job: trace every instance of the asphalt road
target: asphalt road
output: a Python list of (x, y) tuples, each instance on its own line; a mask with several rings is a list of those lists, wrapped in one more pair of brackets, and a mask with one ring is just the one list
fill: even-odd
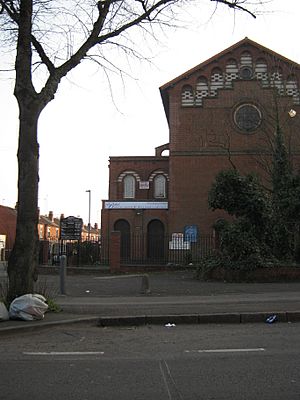
[(0, 390), (1, 398), (8, 400), (46, 400), (61, 399), (84, 400), (134, 400), (220, 400), (255, 400), (259, 399), (274, 400), (299, 400), (300, 396), (300, 324), (280, 324), (208, 325), (148, 326), (136, 328), (100, 328), (88, 325), (61, 327), (41, 332), (16, 337), (10, 336), (1, 338), (0, 349)]

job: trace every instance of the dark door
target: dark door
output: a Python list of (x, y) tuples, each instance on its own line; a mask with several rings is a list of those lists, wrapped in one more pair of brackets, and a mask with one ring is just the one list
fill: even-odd
[(148, 224), (147, 231), (147, 257), (153, 261), (159, 262), (163, 261), (164, 257), (165, 239), (165, 231), (163, 223), (159, 220), (153, 220)]
[(127, 220), (122, 219), (117, 221), (116, 221), (114, 225), (114, 230), (116, 231), (120, 231), (121, 233), (121, 260), (124, 261), (128, 260), (130, 257), (130, 225)]

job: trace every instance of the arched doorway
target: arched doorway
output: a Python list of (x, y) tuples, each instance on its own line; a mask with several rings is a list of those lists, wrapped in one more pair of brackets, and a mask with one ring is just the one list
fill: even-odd
[(121, 233), (121, 260), (125, 260), (129, 259), (130, 255), (130, 249), (131, 245), (130, 236), (130, 225), (128, 221), (123, 219), (120, 219), (115, 222), (114, 226), (114, 230), (116, 231), (120, 231)]
[(164, 224), (159, 220), (153, 220), (148, 224), (147, 231), (147, 255), (150, 260), (156, 262), (162, 262), (164, 258), (165, 248), (164, 241), (165, 243), (165, 231)]

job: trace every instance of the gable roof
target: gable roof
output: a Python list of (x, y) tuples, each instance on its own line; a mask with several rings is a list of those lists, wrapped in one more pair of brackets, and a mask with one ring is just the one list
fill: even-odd
[(300, 64), (297, 63), (273, 51), (246, 37), (245, 38), (217, 54), (205, 61), (194, 67), (182, 74), (168, 82), (160, 87), (160, 91), (163, 91), (172, 86), (176, 84), (180, 81), (187, 78), (187, 77), (208, 65), (213, 62), (229, 53), (238, 48), (247, 45), (251, 45), (271, 55), (275, 58), (281, 60), (286, 63), (293, 65), (295, 68), (300, 69)]
[(39, 223), (40, 225), (44, 225), (56, 227), (59, 227), (59, 224), (54, 220), (49, 219), (49, 217), (41, 215), (40, 215), (38, 224)]
[(169, 106), (168, 93), (168, 89), (173, 87), (180, 82), (190, 77), (193, 73), (198, 72), (208, 66), (213, 62), (215, 62), (222, 57), (229, 55), (235, 50), (241, 47), (247, 46), (251, 46), (256, 48), (272, 57), (285, 63), (293, 66), (293, 68), (300, 70), (300, 64), (295, 62), (252, 40), (246, 37), (205, 61), (194, 67), (185, 72), (177, 77), (166, 83), (159, 88), (161, 95), (166, 115), (168, 120), (168, 110)]

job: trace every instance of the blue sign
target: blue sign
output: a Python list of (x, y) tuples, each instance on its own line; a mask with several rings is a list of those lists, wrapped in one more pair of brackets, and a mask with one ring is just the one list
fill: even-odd
[(185, 226), (184, 231), (184, 240), (186, 241), (193, 242), (197, 242), (198, 236), (198, 226), (196, 225), (187, 225), (189, 226)]

